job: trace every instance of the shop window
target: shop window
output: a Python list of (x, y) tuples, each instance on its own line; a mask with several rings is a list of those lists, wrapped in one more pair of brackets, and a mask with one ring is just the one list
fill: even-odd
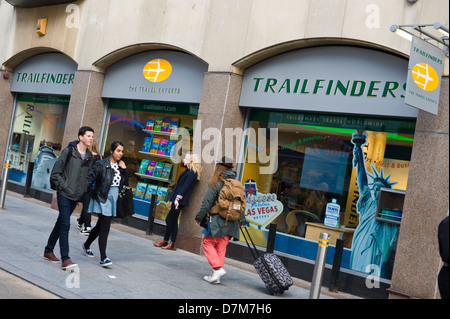
[(182, 152), (192, 149), (192, 143), (191, 139), (193, 126), (193, 122), (196, 118), (198, 113), (198, 105), (193, 104), (158, 102), (131, 101), (113, 99), (109, 103), (103, 150), (105, 157), (112, 142), (118, 140), (124, 144), (124, 154), (123, 159), (127, 166), (130, 177), (130, 186), (134, 187), (135, 199), (135, 211), (136, 215), (148, 216), (152, 193), (157, 194), (157, 209), (154, 219), (164, 221), (169, 209), (168, 200), (172, 189), (179, 175), (185, 168), (179, 163)]
[(52, 168), (62, 149), (61, 145), (65, 127), (70, 97), (62, 96), (36, 95), (28, 94), (18, 94), (12, 135), (8, 150), (7, 157), (11, 162), (11, 169), (9, 175), (9, 180), (25, 184), (29, 166), (29, 162), (34, 162), (33, 175), (31, 186), (42, 189), (51, 190), (49, 181)]
[[(305, 243), (292, 241), (295, 237), (316, 241), (320, 232), (336, 233), (331, 239), (331, 245), (335, 244), (337, 238), (345, 239), (345, 246), (348, 250), (348, 264), (356, 265), (351, 259), (352, 245), (356, 242), (353, 236), (357, 234), (363, 237), (371, 237), (370, 228), (364, 233), (356, 231), (361, 221), (368, 227), (379, 227), (374, 223), (380, 223), (386, 227), (390, 233), (391, 244), (396, 241), (399, 225), (379, 220), (373, 221), (378, 203), (379, 189), (384, 187), (402, 191), (406, 191), (415, 127), (415, 119), (380, 118), (352, 115), (342, 115), (314, 113), (276, 112), (253, 109), (250, 115), (249, 127), (257, 133), (258, 128), (278, 128), (278, 150), (268, 148), (269, 142), (260, 140), (250, 134), (246, 142), (246, 159), (242, 173), (242, 182), (257, 189), (256, 194), (274, 194), (283, 207), (279, 209), (252, 212), (258, 214), (275, 214), (277, 217), (261, 219), (277, 224), (277, 231), (285, 237), (277, 237), (278, 245), (277, 249), (304, 257), (315, 258), (314, 254), (305, 257), (298, 247)], [(266, 151), (272, 157), (277, 157), (277, 169), (271, 174), (260, 174), (260, 167), (265, 164), (260, 163), (252, 150), (255, 147)], [(325, 228), (324, 223), (326, 205), (336, 198), (340, 208), (339, 224), (336, 229)], [(248, 219), (254, 231), (267, 229), (269, 225), (260, 222), (252, 217)], [(384, 264), (379, 267), (384, 269), (396, 246), (388, 245), (387, 251), (383, 252)], [(261, 239), (259, 245), (265, 246), (265, 235), (254, 236)], [(355, 147), (360, 149), (362, 156), (356, 155)]]

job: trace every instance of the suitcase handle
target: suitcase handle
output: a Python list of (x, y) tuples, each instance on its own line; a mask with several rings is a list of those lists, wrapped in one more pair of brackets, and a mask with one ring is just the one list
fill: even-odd
[[(256, 261), (259, 256), (260, 256), (256, 247), (251, 237), (247, 228), (248, 227), (243, 227), (245, 228), (240, 228), (241, 231), (248, 247), (252, 255), (255, 260)], [(252, 244), (255, 251), (254, 253), (251, 247), (250, 248), (249, 239)], [(247, 235), (247, 237), (245, 234), (246, 231)], [(247, 238), (248, 235), (249, 241)], [(244, 230), (243, 229), (245, 229), (245, 233)]]

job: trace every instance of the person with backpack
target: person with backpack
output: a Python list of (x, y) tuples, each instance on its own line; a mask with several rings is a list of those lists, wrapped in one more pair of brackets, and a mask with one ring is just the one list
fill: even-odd
[[(54, 165), (50, 177), (51, 188), (57, 191), (57, 200), (59, 213), (57, 220), (44, 249), (44, 259), (57, 263), (61, 262), (62, 269), (67, 269), (79, 266), (70, 260), (69, 253), (69, 241), (70, 217), (82, 196), (87, 191), (87, 176), (91, 167), (92, 161), (92, 155), (88, 148), (93, 143), (94, 130), (87, 126), (82, 126), (78, 132), (78, 141), (71, 142), (61, 153)], [(58, 239), (60, 248), (61, 261), (55, 256), (53, 251)]]
[(231, 160), (223, 156), (217, 164), (199, 210), (194, 220), (198, 226), (204, 227), (202, 244), (204, 253), (212, 269), (211, 274), (203, 279), (211, 283), (220, 283), (220, 279), (227, 273), (223, 268), (227, 246), (231, 237), (239, 241), (240, 231), (240, 227), (245, 227), (246, 223), (244, 214), (245, 208), (245, 197), (244, 188), (241, 183), (235, 180), (236, 176), (236, 172), (232, 171), (233, 165)]

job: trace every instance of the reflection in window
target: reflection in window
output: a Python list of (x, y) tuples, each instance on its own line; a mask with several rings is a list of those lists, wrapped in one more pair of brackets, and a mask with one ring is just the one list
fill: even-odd
[[(278, 128), (278, 149), (275, 153), (278, 158), (278, 168), (274, 174), (259, 174), (259, 159), (248, 158), (255, 152), (249, 152), (249, 148), (258, 146), (257, 140), (250, 137), (247, 141), (246, 161), (243, 170), (242, 181), (252, 180), (256, 182), (259, 193), (275, 193), (284, 206), (283, 211), (275, 221), (278, 231), (305, 238), (307, 222), (323, 223), (326, 205), (335, 197), (341, 208), (340, 224), (354, 229), (359, 223), (356, 206), (359, 196), (356, 178), (356, 170), (353, 166), (353, 151), (352, 134), (358, 130), (365, 131), (369, 137), (364, 149), (366, 168), (371, 172), (369, 165), (373, 164), (379, 170), (383, 168), (385, 176), (392, 174), (391, 180), (396, 182), (395, 189), (406, 190), (415, 125), (415, 120), (358, 117), (353, 115), (338, 116), (330, 114), (315, 114), (284, 112), (272, 112), (264, 110), (252, 110), (249, 125), (253, 129), (272, 127)], [(287, 216), (294, 210), (301, 212)], [(266, 149), (267, 153), (273, 153), (274, 150)]]
[(25, 184), (29, 161), (34, 163), (32, 186), (35, 187), (50, 190), (50, 186), (49, 179), (52, 168), (63, 147), (61, 143), (64, 133), (69, 102), (70, 97), (24, 94), (19, 94), (17, 100), (12, 136), (7, 156), (11, 163), (11, 169), (9, 179), (21, 183)]

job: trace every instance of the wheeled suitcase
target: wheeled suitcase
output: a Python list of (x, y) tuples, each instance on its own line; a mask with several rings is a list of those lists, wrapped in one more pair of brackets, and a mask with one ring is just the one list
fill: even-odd
[[(255, 260), (254, 264), (253, 264), (257, 272), (264, 283), (270, 295), (276, 294), (274, 293), (282, 294), (292, 286), (293, 284), (292, 278), (286, 268), (278, 257), (272, 253), (264, 253), (263, 255), (259, 255), (255, 245), (247, 229), (248, 228), (241, 228), (242, 233), (252, 255)], [(250, 240), (254, 249), (254, 253), (250, 246), (249, 241)]]

